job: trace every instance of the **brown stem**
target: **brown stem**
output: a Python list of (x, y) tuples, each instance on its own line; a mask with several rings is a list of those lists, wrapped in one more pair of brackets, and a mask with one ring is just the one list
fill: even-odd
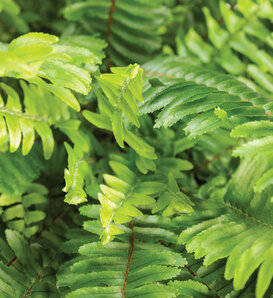
[(25, 298), (31, 295), (33, 289), (33, 285), (38, 281), (42, 279), (45, 271), (53, 262), (55, 258), (53, 258), (44, 268), (42, 268), (41, 272), (37, 275), (36, 279), (31, 282), (31, 284), (26, 291), (23, 297), (24, 298)]
[(111, 27), (113, 23), (113, 14), (115, 10), (115, 8), (116, 0), (111, 0), (111, 5), (109, 11), (109, 15), (107, 27), (107, 37), (106, 35), (107, 46), (106, 50), (107, 62), (106, 71), (109, 72), (112, 65), (112, 63), (109, 52), (110, 46), (110, 37), (112, 33)]
[(235, 145), (231, 145), (229, 146), (222, 152), (216, 155), (210, 160), (206, 162), (198, 167), (192, 170), (191, 173), (194, 173), (198, 172), (204, 168), (208, 167), (210, 164), (219, 159), (227, 152), (231, 150), (234, 146)]
[[(63, 210), (57, 213), (52, 219), (50, 224), (49, 225), (45, 225), (36, 235), (36, 238), (40, 238), (42, 234), (45, 230), (47, 230), (55, 223), (57, 219), (61, 218), (65, 213), (71, 209), (71, 205), (67, 210)], [(8, 267), (12, 266), (18, 259), (18, 257), (16, 256), (14, 256), (13, 259), (10, 260), (7, 264)]]
[(8, 262), (7, 266), (10, 267), (15, 261), (16, 263), (17, 258), (16, 255), (13, 259)]
[(130, 248), (129, 255), (126, 267), (126, 271), (125, 273), (123, 286), (122, 293), (122, 298), (125, 298), (125, 293), (127, 281), (127, 277), (129, 273), (129, 266), (131, 262), (133, 252), (134, 248), (134, 241), (135, 239), (133, 225), (131, 221), (129, 224), (129, 226), (132, 232), (131, 235), (131, 244)]
[[(200, 278), (201, 279), (188, 265), (184, 265), (184, 267), (188, 270), (191, 275), (191, 276)], [(215, 292), (206, 282), (202, 281), (202, 285), (203, 284), (211, 291)], [(216, 296), (217, 298), (221, 298), (220, 296), (216, 294)]]
[(71, 207), (70, 205), (68, 209), (59, 211), (52, 219), (50, 223), (51, 224), (46, 225), (36, 234), (36, 238), (40, 238), (42, 234), (45, 230), (47, 230), (54, 224), (56, 220), (64, 216), (64, 214), (70, 210), (71, 208)]

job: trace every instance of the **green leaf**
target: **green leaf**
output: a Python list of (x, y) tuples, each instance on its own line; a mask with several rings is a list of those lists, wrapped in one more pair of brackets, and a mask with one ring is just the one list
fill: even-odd
[(32, 79), (29, 81), (51, 92), (69, 106), (75, 110), (79, 112), (80, 110), (80, 106), (77, 100), (73, 94), (72, 93), (72, 92), (60, 86), (57, 86), (52, 84), (48, 84), (41, 79), (39, 78), (34, 78), (36, 79)]
[(238, 126), (234, 129), (231, 132), (231, 136), (234, 137), (244, 137), (251, 138), (249, 137), (256, 138), (270, 136), (273, 134), (273, 122), (267, 121), (255, 121), (251, 122), (248, 122), (244, 124)]
[(51, 156), (53, 152), (54, 146), (54, 140), (52, 132), (48, 124), (44, 122), (38, 122), (36, 123), (35, 124), (35, 128), (37, 132), (40, 136), (42, 140), (45, 159), (50, 159)]
[(29, 33), (21, 36), (13, 40), (9, 45), (9, 50), (14, 50), (20, 47), (25, 46), (33, 45), (37, 44), (39, 45), (48, 44), (52, 44), (57, 42), (58, 41), (58, 37), (56, 37), (56, 36), (44, 33), (38, 33), (34, 32), (36, 33)]
[(273, 169), (269, 169), (271, 170), (266, 171), (256, 183), (254, 187), (255, 192), (261, 192), (266, 188), (272, 184), (273, 184)]
[(272, 152), (273, 148), (273, 136), (267, 136), (267, 137), (259, 139), (254, 140), (240, 146), (233, 151), (233, 155), (236, 156), (244, 156), (248, 154), (257, 154), (263, 152)]
[(123, 123), (122, 114), (121, 110), (115, 110), (114, 115), (113, 113), (112, 126), (113, 133), (118, 144), (121, 148), (124, 148), (123, 139)]
[(102, 129), (110, 130), (111, 131), (112, 129), (110, 120), (106, 116), (97, 114), (90, 111), (84, 110), (82, 113), (85, 118), (90, 122), (96, 126)]
[(92, 173), (84, 157), (84, 153), (83, 148), (81, 148), (80, 143), (76, 143), (73, 149), (68, 143), (65, 143), (65, 147), (67, 151), (68, 155), (68, 167), (65, 171), (65, 186), (62, 190), (67, 193), (64, 201), (69, 204), (77, 205), (86, 201), (87, 201), (87, 196), (84, 187), (91, 181)]

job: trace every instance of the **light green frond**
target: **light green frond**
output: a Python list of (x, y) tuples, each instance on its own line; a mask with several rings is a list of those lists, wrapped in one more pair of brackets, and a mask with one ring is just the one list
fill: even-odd
[(83, 186), (89, 183), (93, 175), (91, 169), (88, 164), (87, 160), (85, 159), (84, 152), (82, 144), (78, 137), (78, 140), (73, 148), (67, 143), (65, 143), (65, 147), (67, 151), (68, 157), (68, 168), (64, 171), (65, 183), (66, 183), (63, 191), (67, 193), (65, 197), (65, 202), (71, 204), (77, 205), (88, 200), (86, 198), (87, 196)]
[[(29, 33), (13, 40), (9, 45), (7, 51), (0, 50), (1, 71), (0, 76), (14, 77), (18, 79), (24, 79), (41, 87), (51, 92), (69, 106), (79, 112), (80, 106), (76, 98), (70, 90), (87, 95), (91, 88), (90, 86), (91, 80), (89, 72), (76, 65), (80, 62), (92, 62), (94, 65), (101, 62), (95, 59), (90, 60), (91, 53), (88, 49), (88, 45), (83, 44), (77, 48), (73, 43), (68, 46), (64, 46), (58, 44), (59, 39), (55, 36), (42, 33)], [(79, 57), (75, 52), (78, 52)]]
[(100, 211), (100, 216), (103, 228), (101, 235), (102, 243), (107, 243), (117, 235), (122, 234), (123, 230), (119, 226), (119, 224), (129, 223), (133, 217), (137, 217), (142, 215), (142, 212), (136, 206), (141, 206), (150, 205), (154, 203), (153, 195), (160, 193), (165, 187), (163, 183), (152, 181), (139, 181), (138, 175), (133, 172), (127, 167), (120, 163), (112, 161), (110, 165), (117, 176), (105, 175), (104, 178), (107, 184), (100, 186), (102, 192), (98, 195), (102, 207)]
[(67, 107), (60, 102), (56, 102), (55, 97), (47, 91), (32, 84), (28, 85), (23, 81), (19, 81), (24, 94), (24, 107), (23, 107), (18, 94), (14, 89), (4, 83), (0, 83), (0, 88), (4, 91), (7, 96), (6, 105), (4, 102), (0, 94), (0, 113), (1, 131), (0, 144), (3, 145), (9, 140), (10, 151), (13, 152), (17, 150), (22, 142), (22, 151), (23, 155), (27, 155), (32, 148), (35, 140), (35, 130), (42, 140), (44, 155), (46, 159), (50, 158), (52, 154), (54, 146), (54, 141), (52, 131), (50, 126), (58, 121), (66, 118), (69, 114)]
[(124, 148), (124, 141), (140, 155), (141, 157), (149, 159), (156, 159), (156, 155), (154, 152), (154, 148), (148, 144), (142, 139), (130, 131), (125, 124), (125, 117), (131, 121), (134, 125), (138, 127), (140, 126), (138, 118), (139, 114), (137, 101), (142, 102), (142, 69), (136, 64), (125, 67), (111, 67), (112, 74), (103, 74), (99, 77), (97, 79), (106, 97), (94, 86), (94, 91), (98, 100), (99, 114), (86, 110), (83, 111), (83, 115), (89, 122), (102, 129), (113, 131), (114, 136), (118, 144), (122, 148)]
[(263, 297), (269, 285), (273, 275), (273, 271), (267, 271), (265, 278), (265, 273), (268, 263), (272, 261), (272, 223), (271, 188), (261, 193), (254, 193), (253, 188), (256, 182), (266, 170), (272, 166), (272, 154), (265, 154), (259, 155), (252, 158), (246, 158), (242, 163), (233, 177), (230, 183), (224, 199), (224, 203), (227, 207), (226, 211), (220, 216), (191, 227), (184, 231), (179, 238), (179, 243), (185, 243), (186, 247), (189, 252), (194, 252), (196, 258), (205, 257), (204, 264), (209, 265), (219, 259), (228, 258), (225, 271), (225, 278), (229, 279), (234, 278), (234, 288), (238, 290), (242, 289), (255, 270), (260, 266), (258, 276), (256, 291), (257, 297)]

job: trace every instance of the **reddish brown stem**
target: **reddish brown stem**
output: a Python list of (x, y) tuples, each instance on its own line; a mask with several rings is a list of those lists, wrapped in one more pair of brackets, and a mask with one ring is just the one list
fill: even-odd
[(106, 52), (107, 60), (107, 67), (106, 65), (107, 72), (109, 72), (112, 65), (112, 63), (109, 52), (110, 46), (110, 37), (112, 33), (111, 27), (113, 23), (113, 14), (115, 10), (115, 8), (116, 0), (111, 0), (111, 5), (109, 11), (109, 15), (107, 27), (107, 34), (106, 38), (107, 44)]
[(10, 267), (15, 261), (16, 263), (17, 258), (16, 255), (13, 259), (8, 262), (7, 266)]
[[(71, 209), (71, 206), (69, 209), (65, 210), (63, 210), (57, 213), (52, 219), (50, 224), (49, 225), (45, 225), (36, 235), (36, 238), (40, 238), (42, 234), (45, 230), (47, 230), (55, 223), (57, 219), (61, 218), (67, 211)], [(18, 259), (16, 255), (15, 257), (12, 257), (14, 258), (10, 260), (7, 264), (8, 267), (12, 266)]]
[(64, 215), (67, 211), (71, 209), (71, 207), (67, 210), (62, 210), (57, 213), (52, 219), (50, 223), (51, 224), (46, 225), (36, 234), (36, 238), (40, 238), (42, 234), (45, 230), (47, 230), (54, 224), (56, 220), (64, 216)]
[(198, 172), (204, 168), (208, 167), (210, 164), (219, 159), (223, 156), (223, 154), (231, 150), (234, 146), (235, 145), (231, 145), (229, 146), (222, 152), (216, 155), (210, 160), (206, 162), (198, 167), (192, 170), (191, 172), (194, 173)]
[(132, 232), (131, 235), (131, 244), (130, 248), (129, 255), (126, 267), (126, 271), (124, 277), (124, 282), (122, 292), (122, 298), (125, 298), (125, 293), (127, 281), (127, 277), (129, 273), (129, 266), (131, 262), (133, 252), (134, 248), (134, 241), (135, 239), (133, 225), (131, 221), (129, 224), (129, 226)]
[[(187, 265), (183, 266), (186, 268), (193, 277), (200, 277)], [(202, 285), (203, 283), (210, 291), (214, 291), (213, 290), (206, 282), (202, 281)], [(216, 295), (217, 298), (220, 298), (220, 296)]]

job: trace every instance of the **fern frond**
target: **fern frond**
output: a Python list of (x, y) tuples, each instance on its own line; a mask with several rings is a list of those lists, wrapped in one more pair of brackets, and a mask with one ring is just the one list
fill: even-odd
[[(0, 76), (6, 76), (24, 79), (41, 87), (51, 92), (69, 106), (79, 112), (80, 106), (77, 100), (73, 94), (69, 89), (86, 95), (90, 90), (90, 85), (91, 79), (89, 73), (75, 64), (80, 60), (75, 51), (79, 52), (79, 50), (73, 48), (73, 43), (69, 46), (54, 46), (58, 41), (57, 37), (52, 35), (40, 33), (29, 33), (13, 40), (8, 46), (7, 51), (1, 50), (0, 53), (1, 69)], [(81, 52), (82, 56), (87, 56), (83, 61), (92, 61), (92, 57), (88, 57), (90, 52), (84, 46)], [(50, 81), (50, 84), (45, 81), (46, 80)], [(74, 62), (73, 58), (76, 58)]]
[[(155, 229), (147, 227), (142, 227), (137, 224), (130, 224), (130, 228), (126, 228), (121, 238), (105, 245), (95, 241), (91, 243), (86, 243), (80, 246), (79, 251), (79, 256), (63, 265), (58, 275), (58, 285), (61, 287), (68, 287), (67, 297), (77, 297), (82, 295), (86, 295), (110, 297), (133, 297), (137, 296), (148, 297), (159, 297), (163, 295), (166, 297), (176, 297), (176, 289), (161, 282), (175, 277), (179, 274), (181, 267), (185, 265), (186, 261), (180, 254), (173, 252), (168, 248), (155, 242), (159, 239), (163, 239), (175, 242), (177, 238), (173, 236), (167, 239), (168, 231), (160, 228)], [(94, 233), (99, 233), (100, 227), (95, 219), (85, 222), (85, 228)], [(88, 214), (87, 210), (92, 211), (87, 206), (81, 207), (81, 212), (93, 218), (98, 216), (98, 209), (96, 205), (92, 205), (93, 211)], [(83, 242), (82, 236), (77, 238), (79, 244)]]
[(18, 231), (22, 233), (28, 238), (37, 232), (39, 228), (38, 223), (43, 220), (46, 216), (46, 214), (42, 208), (47, 202), (47, 198), (45, 196), (48, 192), (46, 188), (42, 185), (33, 183), (25, 186), (21, 195), (6, 195), (4, 194), (0, 195), (0, 206), (5, 207), (2, 217), (3, 222), (7, 223), (7, 226), (12, 229)]
[(48, 255), (38, 247), (34, 245), (29, 246), (22, 236), (18, 232), (10, 230), (6, 230), (5, 234), (6, 234), (7, 243), (1, 239), (0, 244), (1, 253), (0, 258), (0, 269), (1, 275), (0, 292), (2, 297), (10, 298), (15, 297), (27, 297), (31, 295), (35, 296), (48, 295), (51, 297), (58, 297), (58, 291), (56, 287), (53, 272), (54, 255)]
[(138, 181), (138, 176), (123, 164), (116, 162), (110, 162), (110, 165), (117, 177), (109, 175), (104, 175), (104, 178), (108, 185), (101, 185), (100, 187), (102, 192), (98, 195), (102, 208), (100, 211), (100, 215), (102, 223), (103, 229), (101, 236), (103, 243), (106, 243), (113, 239), (115, 236), (124, 232), (115, 224), (122, 224), (130, 222), (133, 216), (134, 217), (142, 215), (142, 212), (135, 207), (135, 205), (151, 205), (155, 200), (150, 196), (159, 193), (165, 188), (163, 183), (152, 181), (143, 181), (145, 182)]
[(122, 149), (124, 146), (123, 140), (141, 156), (150, 159), (156, 159), (154, 149), (143, 140), (132, 133), (125, 126), (123, 118), (123, 113), (135, 126), (139, 127), (137, 101), (142, 101), (142, 69), (137, 65), (130, 65), (127, 67), (115, 67), (111, 68), (113, 74), (103, 74), (97, 78), (100, 85), (108, 100), (104, 96), (94, 85), (94, 91), (97, 95), (100, 114), (96, 114), (90, 111), (86, 110), (83, 111), (83, 116), (90, 122), (100, 128), (112, 131), (118, 144)]
[(85, 158), (82, 144), (78, 140), (73, 149), (68, 143), (65, 143), (65, 147), (67, 151), (68, 155), (68, 167), (65, 171), (65, 180), (66, 184), (62, 191), (68, 192), (65, 197), (65, 202), (76, 205), (81, 203), (87, 201), (87, 196), (84, 190), (84, 184), (88, 185), (90, 181), (92, 176), (92, 172)]
[[(242, 74), (246, 71), (249, 76), (255, 79), (257, 83), (268, 91), (272, 92), (272, 75), (271, 68), (273, 61), (272, 56), (264, 49), (266, 45), (271, 50), (273, 46), (273, 41), (270, 28), (266, 24), (266, 19), (271, 18), (270, 16), (273, 12), (273, 6), (270, 0), (263, 1), (258, 3), (251, 0), (245, 1), (241, 0), (237, 2), (235, 9), (230, 6), (225, 1), (219, 1), (219, 7), (220, 13), (224, 22), (219, 24), (215, 18), (213, 12), (207, 7), (203, 7), (203, 11), (206, 21), (208, 33), (208, 42), (203, 40), (192, 26), (186, 35), (184, 43), (187, 49), (194, 55), (198, 56), (201, 61), (210, 65), (214, 62), (219, 65), (227, 72), (233, 74)], [(246, 59), (240, 59), (240, 54)]]
[(52, 94), (45, 90), (32, 84), (28, 85), (23, 81), (19, 81), (24, 94), (23, 108), (18, 94), (14, 89), (4, 83), (0, 83), (0, 87), (7, 95), (6, 105), (0, 94), (0, 112), (1, 132), (0, 145), (5, 144), (8, 137), (10, 145), (10, 151), (12, 152), (16, 151), (22, 142), (22, 154), (27, 155), (32, 148), (35, 140), (35, 130), (42, 139), (44, 155), (46, 159), (50, 158), (52, 154), (54, 146), (54, 138), (50, 126), (58, 121), (66, 119), (69, 114), (66, 106), (61, 102), (56, 102), (56, 98)]
[[(76, 22), (75, 27), (81, 28), (84, 33), (93, 34), (100, 33), (108, 43), (108, 55), (114, 64), (122, 66), (133, 62), (142, 63), (147, 60), (147, 56), (153, 54), (160, 49), (162, 42), (161, 34), (158, 29), (160, 26), (164, 26), (167, 22), (169, 16), (169, 12), (166, 6), (159, 2), (148, 2), (140, 0), (129, 1), (114, 1), (102, 0), (99, 2), (92, 0), (80, 1), (76, 3), (69, 3), (64, 10), (64, 15), (66, 19)], [(108, 66), (111, 66), (111, 61), (108, 61)]]
[(271, 203), (272, 188), (260, 193), (255, 194), (253, 188), (256, 182), (266, 170), (272, 167), (272, 153), (264, 153), (261, 161), (261, 154), (251, 158), (246, 158), (242, 163), (233, 177), (230, 183), (224, 199), (224, 203), (227, 207), (226, 211), (220, 216), (191, 227), (184, 231), (179, 238), (179, 243), (185, 243), (188, 251), (195, 252), (195, 257), (198, 258), (205, 256), (204, 264), (208, 265), (219, 259), (228, 258), (225, 271), (225, 278), (229, 279), (234, 278), (234, 288), (238, 290), (242, 289), (255, 270), (260, 266), (257, 279), (256, 294), (257, 297), (263, 297), (269, 285), (273, 275), (273, 271), (268, 269), (273, 260), (272, 247), (272, 212)]
[[(230, 123), (234, 126), (253, 120), (267, 120), (272, 114), (269, 104), (271, 100), (256, 93), (242, 83), (230, 76), (205, 70), (183, 62), (183, 60), (173, 57), (166, 59), (158, 59), (145, 65), (146, 74), (153, 77), (158, 77), (165, 85), (155, 88), (153, 94), (148, 96), (144, 104), (140, 109), (140, 113), (150, 113), (158, 110), (162, 110), (158, 115), (155, 127), (166, 126), (171, 126), (179, 120), (187, 119), (186, 132), (195, 136), (211, 131), (218, 127), (222, 124), (221, 118), (213, 110), (219, 108), (225, 111)], [(232, 113), (232, 120), (230, 117)]]
[(16, 196), (22, 194), (25, 186), (31, 183), (38, 177), (40, 173), (45, 167), (42, 157), (40, 153), (41, 149), (39, 146), (34, 146), (32, 152), (27, 156), (23, 158), (22, 154), (17, 152), (13, 153), (5, 152), (0, 152), (0, 165), (1, 169), (0, 174), (0, 193), (10, 196)]

